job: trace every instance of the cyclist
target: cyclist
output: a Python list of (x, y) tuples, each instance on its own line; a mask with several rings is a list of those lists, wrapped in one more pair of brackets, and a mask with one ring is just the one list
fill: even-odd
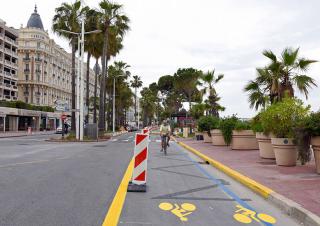
[(168, 146), (169, 138), (171, 131), (170, 125), (168, 124), (167, 120), (164, 120), (160, 127), (161, 144), (161, 151), (163, 151), (164, 143), (165, 141), (167, 145), (168, 147), (169, 145)]

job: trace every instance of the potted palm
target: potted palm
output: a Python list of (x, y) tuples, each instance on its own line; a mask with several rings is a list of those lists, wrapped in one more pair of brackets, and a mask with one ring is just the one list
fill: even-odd
[[(221, 132), (223, 137), (223, 141), (220, 140), (219, 144), (221, 144), (230, 145), (232, 141), (232, 132), (238, 119), (237, 118), (234, 114), (233, 116), (226, 117), (220, 120), (218, 127), (218, 128)], [(216, 133), (215, 135), (217, 135)]]
[(238, 120), (235, 124), (234, 129), (232, 132), (232, 141), (231, 146), (233, 150), (255, 150), (259, 149), (257, 140), (255, 136), (255, 134), (251, 128), (251, 125), (249, 121), (244, 121)]
[(267, 134), (262, 126), (260, 119), (260, 115), (259, 114), (253, 118), (251, 122), (251, 127), (254, 132), (255, 132), (257, 141), (258, 141), (259, 151), (260, 157), (262, 158), (271, 159), (275, 159), (275, 156), (271, 142), (271, 134)]
[(320, 110), (319, 112), (311, 114), (310, 119), (310, 129), (312, 137), (311, 140), (311, 144), (313, 149), (316, 166), (316, 171), (319, 175), (320, 173)]
[(298, 156), (297, 148), (294, 142), (294, 129), (296, 122), (304, 119), (308, 114), (310, 107), (304, 107), (302, 101), (295, 98), (285, 98), (281, 101), (269, 106), (266, 110), (261, 112), (260, 116), (262, 125), (266, 132), (270, 132), (276, 136), (271, 138), (271, 141), (275, 155), (277, 165), (286, 166), (295, 166)]
[(211, 116), (204, 116), (200, 118), (198, 122), (198, 131), (202, 132), (203, 134), (203, 138), (205, 143), (211, 143), (211, 135), (210, 130), (214, 128), (217, 128), (218, 122), (219, 124), (219, 120), (217, 117)]

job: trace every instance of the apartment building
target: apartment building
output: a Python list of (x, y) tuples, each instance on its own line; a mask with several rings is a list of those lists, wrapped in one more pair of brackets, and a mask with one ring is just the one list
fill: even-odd
[(6, 23), (0, 19), (0, 100), (5, 100), (9, 101), (13, 100), (17, 100), (18, 96), (18, 89), (17, 85), (18, 77), (18, 54), (17, 52), (18, 48), (18, 44), (17, 40), (18, 36), (18, 32), (16, 29), (6, 26)]

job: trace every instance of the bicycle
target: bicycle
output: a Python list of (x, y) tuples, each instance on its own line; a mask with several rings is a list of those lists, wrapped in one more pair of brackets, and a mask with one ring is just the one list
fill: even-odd
[(276, 223), (276, 219), (271, 216), (264, 213), (257, 213), (244, 207), (240, 205), (236, 205), (236, 208), (237, 206), (238, 210), (236, 210), (234, 215), (233, 216), (236, 221), (246, 224), (250, 224), (253, 220), (257, 222), (262, 222), (260, 221), (267, 223), (271, 225)]
[(168, 134), (164, 134), (166, 135), (161, 135), (161, 140), (162, 150), (163, 150), (165, 155), (167, 155), (167, 151), (168, 143), (167, 144), (168, 140)]

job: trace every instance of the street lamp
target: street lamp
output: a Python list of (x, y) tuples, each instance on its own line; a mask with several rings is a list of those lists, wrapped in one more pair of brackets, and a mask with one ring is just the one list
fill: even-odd
[(127, 77), (124, 75), (119, 75), (113, 78), (113, 133), (115, 133), (115, 82), (116, 78), (123, 77)]
[[(83, 71), (84, 51), (84, 35), (89, 34), (93, 34), (103, 32), (100, 30), (95, 30), (87, 32), (84, 31), (84, 18), (82, 18), (81, 21), (81, 32), (78, 33), (61, 29), (58, 31), (78, 36), (78, 52), (79, 50), (78, 65), (77, 85), (76, 89), (77, 93), (76, 116), (76, 138), (81, 140), (82, 142), (83, 138), (83, 118), (84, 120), (83, 114), (84, 116), (83, 107), (83, 79), (83, 75), (84, 69)], [(80, 48), (80, 43), (81, 45), (81, 51)]]

